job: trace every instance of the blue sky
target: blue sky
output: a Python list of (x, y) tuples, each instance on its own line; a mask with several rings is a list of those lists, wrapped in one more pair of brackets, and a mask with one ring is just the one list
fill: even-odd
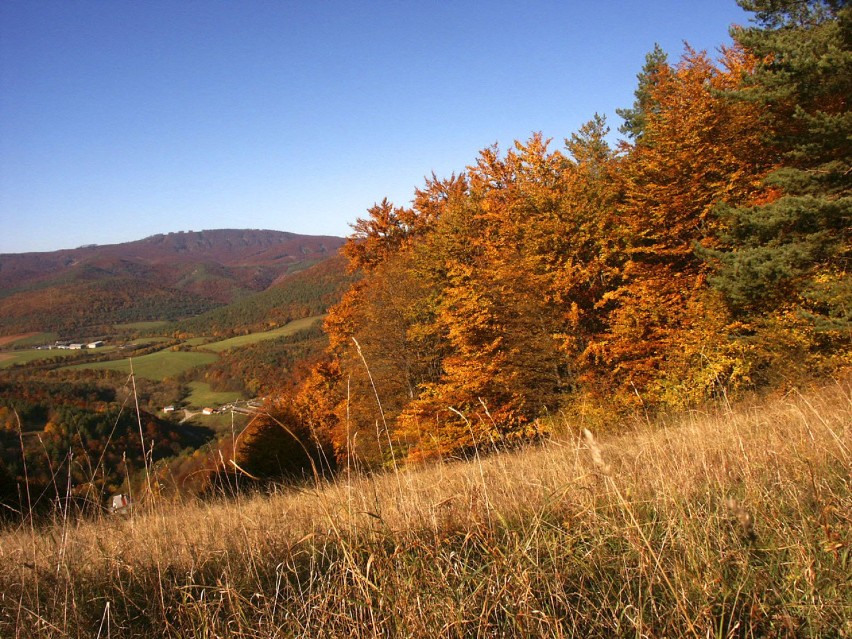
[(606, 115), (614, 131), (620, 123), (614, 109), (631, 105), (638, 71), (656, 41), (676, 60), (685, 42), (708, 52), (730, 42), (727, 30), (731, 23), (747, 24), (748, 16), (731, 0), (449, 2), (144, 0), (2, 0), (0, 14), (0, 253), (50, 250), (134, 240), (157, 233), (218, 228), (266, 228), (310, 234), (347, 235), (350, 223), (383, 196), (403, 205), (432, 170), (441, 178), (474, 162), (479, 150), (496, 142), (503, 148), (539, 130), (558, 144), (597, 112)]

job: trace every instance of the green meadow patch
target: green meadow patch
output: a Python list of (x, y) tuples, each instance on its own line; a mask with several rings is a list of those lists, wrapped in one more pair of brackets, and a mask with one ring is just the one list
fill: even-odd
[(13, 335), (0, 336), (0, 347), (9, 346), (19, 347), (36, 346), (50, 344), (58, 339), (58, 334), (51, 332), (32, 332)]
[(145, 337), (143, 338), (139, 338), (132, 340), (131, 344), (135, 346), (147, 346), (159, 343), (166, 342), (170, 341), (169, 338), (163, 337)]
[[(24, 364), (40, 360), (48, 360), (52, 358), (65, 359), (79, 357), (85, 354), (90, 354), (96, 351), (85, 349), (76, 350), (60, 349), (42, 350), (36, 349), (27, 349), (0, 353), (0, 369), (9, 367), (19, 364)], [(108, 348), (101, 348), (96, 352), (108, 352)]]
[(280, 328), (270, 331), (254, 333), (235, 337), (205, 345), (203, 349), (207, 351), (212, 351), (218, 353), (226, 350), (249, 345), (262, 341), (291, 335), (301, 330), (308, 328), (317, 322), (321, 320), (323, 316), (314, 316), (293, 321)]
[(225, 391), (221, 392), (213, 391), (208, 383), (204, 382), (196, 381), (188, 384), (191, 390), (190, 395), (185, 399), (189, 406), (197, 407), (218, 406), (244, 398), (242, 393), (235, 391)]
[(202, 336), (203, 337), (198, 337), (187, 339), (183, 344), (190, 346), (198, 346), (202, 345), (211, 340), (211, 338)]
[[(137, 376), (157, 380), (162, 380), (169, 377), (174, 377), (185, 371), (195, 367), (209, 364), (217, 359), (217, 355), (211, 353), (164, 350), (135, 358), (132, 358), (133, 370)], [(130, 359), (115, 360), (67, 367), (72, 369), (83, 368), (96, 370), (107, 369), (130, 373)]]
[(123, 323), (114, 325), (113, 328), (120, 331), (126, 330), (137, 331), (149, 330), (159, 328), (168, 325), (169, 321), (160, 320), (155, 321), (143, 321)]

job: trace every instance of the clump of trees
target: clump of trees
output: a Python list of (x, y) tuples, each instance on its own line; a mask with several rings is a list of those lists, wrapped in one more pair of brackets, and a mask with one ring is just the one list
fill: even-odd
[(175, 323), (167, 330), (175, 336), (183, 338), (202, 336), (228, 337), (276, 328), (297, 319), (324, 314), (340, 297), (351, 281), (353, 276), (346, 274), (345, 263), (341, 257), (336, 256), (323, 261), (306, 269), (287, 276), (264, 291), (247, 296), (228, 305)]
[(719, 396), (835, 372), (851, 364), (852, 298), (849, 177), (852, 79), (852, 8), (827, 0), (742, 0), (755, 16), (753, 26), (732, 28), (735, 43), (717, 58), (689, 49), (673, 64), (659, 48), (650, 53), (640, 74), (634, 106), (621, 111), (625, 141), (612, 148), (605, 119), (596, 116), (557, 148), (538, 134), (506, 151), (485, 148), (464, 174), (426, 180), (407, 208), (383, 200), (358, 220), (343, 252), (359, 277), (327, 317), (328, 359), (315, 367), (283, 414), (330, 441), (340, 464), (355, 459), (371, 464), (461, 454), (473, 447), (509, 446), (543, 436), (540, 418), (556, 411), (602, 410), (609, 415), (638, 408), (683, 407)]
[[(19, 379), (0, 382), (0, 508), (4, 514), (48, 512), (57, 501), (74, 500), (88, 508), (99, 509), (110, 494), (140, 488), (154, 472), (154, 464), (177, 455), (188, 448), (196, 449), (211, 439), (213, 434), (208, 429), (171, 423), (141, 409), (138, 416), (126, 389), (112, 387), (114, 375), (81, 375), (81, 379)], [(160, 384), (142, 383), (138, 397), (142, 404), (161, 391)]]

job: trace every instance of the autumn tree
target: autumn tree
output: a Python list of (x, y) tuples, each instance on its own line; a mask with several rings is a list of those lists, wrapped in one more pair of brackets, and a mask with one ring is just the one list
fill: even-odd
[[(413, 221), (389, 231), (389, 220), (417, 220), (420, 215), (416, 210), (395, 208), (384, 202), (368, 211), (369, 217), (356, 223), (357, 231), (348, 241), (344, 251), (350, 260), (350, 268), (359, 272), (361, 277), (329, 312), (325, 325), (329, 338), (331, 355), (340, 372), (339, 381), (346, 388), (337, 391), (336, 422), (347, 427), (334, 435), (338, 454), (368, 465), (393, 463), (395, 438), (392, 432), (394, 420), (430, 375), (434, 375), (434, 362), (441, 347), (433, 340), (434, 333), (420, 328), (430, 324), (430, 280), (418, 273), (412, 253), (413, 241), (411, 231), (419, 222)], [(418, 233), (418, 241), (422, 240), (422, 228)]]
[(240, 469), (255, 478), (294, 481), (315, 478), (333, 471), (336, 465), (330, 442), (325, 432), (313, 428), (310, 422), (302, 418), (291, 398), (283, 396), (266, 407), (265, 411), (257, 415), (240, 435), (235, 446), (235, 460)]
[(727, 313), (706, 285), (707, 268), (696, 252), (697, 247), (712, 246), (719, 223), (713, 214), (720, 200), (747, 202), (761, 190), (759, 178), (767, 171), (767, 159), (762, 150), (758, 106), (725, 99), (721, 92), (739, 85), (750, 71), (751, 58), (738, 49), (725, 50), (721, 68), (715, 65), (705, 54), (688, 50), (676, 66), (657, 65), (644, 98), (655, 106), (644, 113), (642, 136), (627, 151), (621, 167), (624, 194), (619, 213), (619, 234), (622, 238), (624, 260), (620, 268), (621, 284), (605, 294), (607, 309), (604, 328), (588, 351), (598, 364), (598, 377), (611, 387), (613, 394), (625, 399), (643, 397), (648, 401), (695, 401), (707, 396), (717, 385), (727, 383), (736, 370), (735, 356), (726, 350)]

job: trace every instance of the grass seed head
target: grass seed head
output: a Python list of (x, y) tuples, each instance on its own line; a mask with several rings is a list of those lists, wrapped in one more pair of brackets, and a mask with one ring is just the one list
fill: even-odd
[(737, 523), (740, 527), (745, 537), (751, 540), (755, 538), (754, 525), (754, 520), (752, 515), (738, 502), (736, 498), (728, 497), (727, 504), (728, 509), (735, 518)]
[(600, 448), (597, 443), (594, 436), (589, 429), (585, 428), (583, 430), (583, 434), (591, 453), (593, 464), (605, 475), (609, 475), (611, 472), (611, 468), (604, 460)]

